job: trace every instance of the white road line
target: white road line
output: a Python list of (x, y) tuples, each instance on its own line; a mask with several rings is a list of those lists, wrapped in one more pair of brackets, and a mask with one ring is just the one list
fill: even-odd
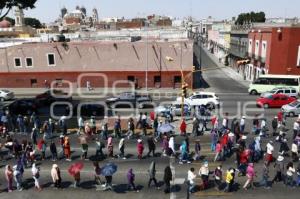
[[(170, 157), (170, 166), (172, 173), (173, 181), (172, 179), (171, 186), (174, 186), (175, 184), (175, 177), (176, 175), (174, 163), (175, 163), (175, 159), (174, 157)], [(170, 195), (170, 199), (176, 199), (176, 194), (175, 192), (171, 192)]]

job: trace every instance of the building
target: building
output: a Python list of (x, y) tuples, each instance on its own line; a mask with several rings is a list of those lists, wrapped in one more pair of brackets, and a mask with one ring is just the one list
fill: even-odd
[(248, 50), (248, 55), (251, 59), (251, 64), (248, 65), (247, 78), (252, 79), (258, 78), (260, 74), (266, 74), (264, 73), (274, 74), (300, 75), (300, 26), (291, 24), (277, 24), (273, 26), (268, 26), (256, 27), (249, 33)]
[[(146, 73), (148, 78), (147, 87), (161, 87), (170, 88), (181, 87), (181, 69), (183, 74), (189, 76), (192, 70), (193, 60), (193, 42), (187, 39), (181, 40), (172, 41), (154, 40), (133, 42), (113, 41), (88, 41), (80, 42), (26, 43), (0, 49), (0, 87), (4, 88), (21, 87), (44, 87), (44, 81), (53, 82), (58, 86), (67, 86), (66, 82), (70, 82), (75, 87), (86, 87), (86, 81), (90, 81), (93, 87), (129, 87), (129, 82), (133, 82), (138, 88), (146, 88)], [(190, 87), (193, 81), (190, 77), (186, 79)], [(82, 76), (81, 80), (77, 79)]]

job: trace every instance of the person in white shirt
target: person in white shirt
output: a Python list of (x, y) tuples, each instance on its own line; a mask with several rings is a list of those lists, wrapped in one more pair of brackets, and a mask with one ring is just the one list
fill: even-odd
[(200, 175), (203, 182), (203, 189), (207, 189), (208, 188), (209, 176), (209, 168), (208, 163), (206, 160), (203, 165), (203, 167), (202, 165), (199, 171), (199, 175)]
[(78, 119), (78, 135), (82, 134), (80, 133), (83, 132), (84, 132), (84, 121), (82, 117), (80, 116)]
[(273, 142), (271, 141), (266, 145), (267, 151), (267, 155), (266, 153), (267, 157), (266, 155), (267, 166), (268, 165), (272, 162), (273, 158), (273, 153), (274, 149)]
[(196, 179), (195, 169), (193, 168), (192, 168), (188, 171), (188, 175), (187, 179), (189, 184), (189, 192), (191, 193), (195, 192), (195, 189), (196, 185), (194, 180)]
[(289, 162), (287, 166), (286, 179), (286, 186), (288, 186), (293, 187), (294, 185), (294, 181), (293, 176), (296, 171), (294, 167), (292, 162)]
[(294, 122), (293, 127), (293, 139), (295, 139), (295, 138), (298, 134), (300, 126), (299, 124), (300, 120), (298, 118), (298, 120)]
[(264, 118), (261, 122), (261, 128), (260, 126), (261, 130), (260, 135), (261, 136), (265, 137), (266, 135), (266, 121)]
[(243, 135), (245, 128), (245, 121), (246, 117), (244, 115), (240, 121), (240, 131)]
[(291, 150), (292, 154), (292, 159), (294, 162), (298, 161), (298, 148), (297, 141), (294, 141), (292, 144)]

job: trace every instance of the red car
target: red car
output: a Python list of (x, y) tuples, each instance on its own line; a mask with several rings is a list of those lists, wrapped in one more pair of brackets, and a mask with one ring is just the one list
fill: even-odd
[(256, 103), (258, 107), (269, 108), (280, 108), (284, 105), (288, 104), (296, 100), (294, 97), (291, 97), (284, 94), (271, 94), (266, 96), (258, 98), (256, 101)]

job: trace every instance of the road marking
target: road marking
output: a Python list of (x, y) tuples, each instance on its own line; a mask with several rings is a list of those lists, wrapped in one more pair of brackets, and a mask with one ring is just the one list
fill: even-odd
[[(173, 179), (171, 183), (171, 186), (173, 186), (177, 183), (175, 183), (176, 179), (175, 177), (176, 175), (174, 163), (175, 163), (175, 159), (174, 157), (170, 157), (170, 166), (172, 173), (173, 177), (172, 175)], [(176, 198), (176, 193), (172, 192), (170, 194), (170, 199), (176, 199), (177, 197)]]

